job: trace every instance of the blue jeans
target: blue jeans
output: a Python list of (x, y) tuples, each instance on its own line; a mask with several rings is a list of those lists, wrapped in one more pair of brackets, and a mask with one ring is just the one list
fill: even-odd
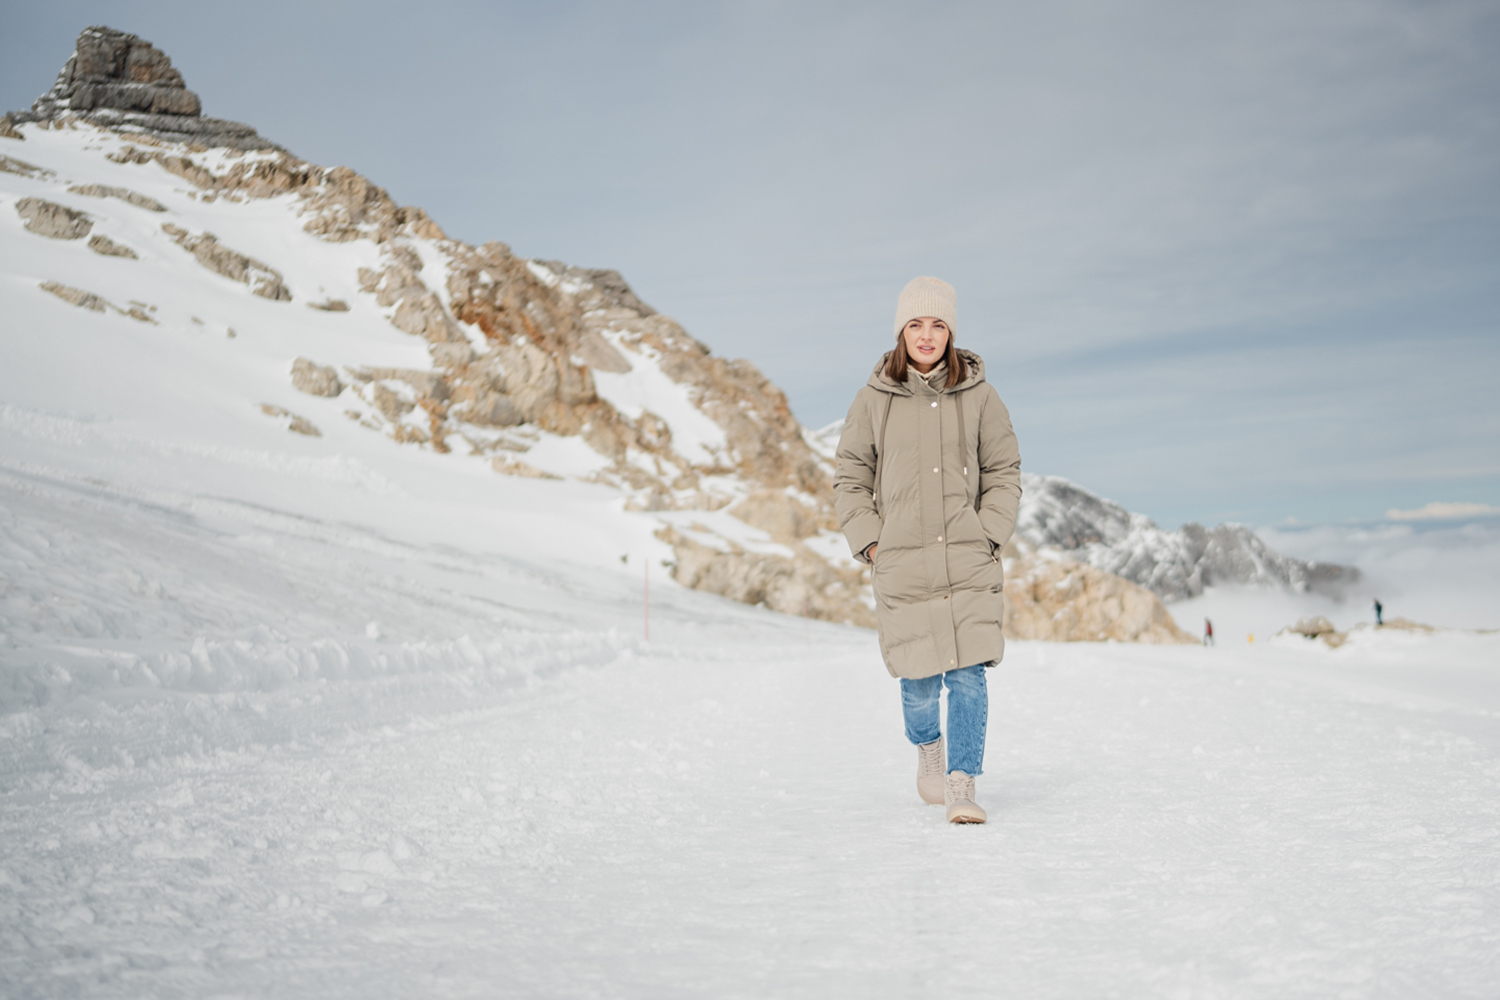
[(985, 666), (980, 664), (916, 680), (900, 678), (906, 737), (915, 745), (928, 744), (940, 738), (940, 695), (945, 684), (949, 692), (948, 714), (947, 771), (964, 771), (971, 776), (981, 775), (987, 726), (988, 706)]

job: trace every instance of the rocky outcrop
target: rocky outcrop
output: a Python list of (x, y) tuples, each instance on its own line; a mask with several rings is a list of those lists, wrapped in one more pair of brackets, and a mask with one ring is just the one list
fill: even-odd
[(333, 367), (321, 366), (304, 357), (299, 357), (293, 362), (291, 373), (293, 387), (302, 392), (321, 397), (337, 397), (343, 390), (343, 385)]
[(1052, 548), (1151, 589), (1170, 601), (1200, 595), (1207, 586), (1230, 584), (1271, 586), (1338, 597), (1361, 576), (1355, 567), (1299, 560), (1278, 554), (1242, 525), (1222, 524), (1210, 529), (1191, 522), (1175, 532), (1164, 531), (1143, 515), (1135, 514), (1060, 477), (1023, 474), (1023, 495), (1016, 532), (1034, 548)]
[(108, 237), (101, 234), (96, 234), (90, 238), (88, 245), (90, 249), (101, 255), (119, 257), (130, 259), (138, 259), (138, 255), (129, 247), (115, 242)]
[(144, 322), (155, 324), (156, 320), (149, 313), (156, 308), (133, 302), (126, 308), (122, 308), (95, 294), (53, 281), (47, 281), (40, 284), (40, 288), (70, 304), (95, 312), (104, 312), (108, 310)]
[(104, 312), (110, 305), (105, 299), (92, 293), (51, 281), (45, 281), (38, 287), (73, 305), (96, 312)]
[(1339, 632), (1330, 620), (1323, 616), (1311, 616), (1300, 619), (1297, 623), (1282, 630), (1280, 634), (1289, 634), (1298, 635), (1309, 640), (1320, 639), (1331, 648), (1338, 648), (1348, 639), (1347, 633)]
[(96, 184), (71, 186), (67, 189), (71, 193), (100, 198), (114, 198), (135, 206), (154, 212), (163, 212), (167, 210), (165, 206), (153, 199), (122, 187), (106, 186)]
[(68, 59), (52, 88), (35, 101), (30, 111), (8, 113), (6, 120), (12, 132), (16, 123), (47, 122), (74, 115), (93, 124), (173, 142), (186, 142), (202, 146), (256, 150), (280, 148), (241, 123), (203, 117), (199, 97), (188, 88), (168, 57), (149, 42), (135, 35), (96, 25), (80, 32), (73, 55)]
[(18, 199), (15, 205), (17, 213), (23, 220), (25, 230), (52, 239), (72, 240), (81, 238), (91, 231), (93, 223), (88, 215), (59, 204), (33, 197)]
[(6, 156), (0, 155), (0, 172), (5, 172), (32, 179), (46, 179), (55, 176), (54, 171)]
[(302, 435), (314, 437), (321, 437), (321, 433), (317, 427), (304, 417), (293, 413), (275, 404), (263, 403), (260, 407), (261, 411), (268, 416), (284, 420), (288, 430)]
[(1014, 543), (1006, 549), (1004, 563), (1006, 571), (1004, 632), (1009, 638), (1057, 641), (1111, 641), (1165, 644), (1197, 642), (1177, 626), (1158, 595), (1124, 578), (1054, 553), (1037, 553)]
[[(732, 543), (700, 541), (670, 526), (659, 531), (656, 535), (673, 546), (675, 559), (671, 570), (674, 580), (686, 586), (789, 614), (874, 628), (874, 613), (865, 596), (867, 576), (860, 568), (840, 569), (801, 545), (793, 546), (783, 552), (752, 552)], [(712, 536), (701, 525), (699, 535)]]
[(267, 265), (222, 245), (212, 233), (204, 233), (195, 235), (169, 222), (161, 227), (176, 243), (193, 254), (200, 264), (217, 274), (251, 287), (252, 294), (276, 301), (291, 301), (292, 295), (286, 288), (280, 273)]

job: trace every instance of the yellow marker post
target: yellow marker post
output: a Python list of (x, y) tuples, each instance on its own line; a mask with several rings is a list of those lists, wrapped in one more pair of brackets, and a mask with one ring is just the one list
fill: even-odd
[(1254, 634), (1250, 633), (1247, 637), (1247, 641), (1249, 644), (1253, 644), (1255, 640)]

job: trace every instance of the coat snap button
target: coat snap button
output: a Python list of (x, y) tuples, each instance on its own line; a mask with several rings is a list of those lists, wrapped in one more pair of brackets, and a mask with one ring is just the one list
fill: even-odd
[(938, 473), (940, 468), (934, 467), (933, 471), (934, 473)]
[(936, 408), (938, 404), (936, 403), (938, 402), (934, 401), (930, 404), (932, 408)]
[(943, 536), (940, 535), (936, 537), (939, 542), (943, 541)]

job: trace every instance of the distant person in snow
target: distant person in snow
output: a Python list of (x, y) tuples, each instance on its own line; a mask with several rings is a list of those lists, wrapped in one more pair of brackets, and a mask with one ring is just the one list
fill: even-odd
[(1374, 609), (1377, 627), (1383, 626), (1383, 605), (1378, 599), (1374, 599)]
[(1205, 626), (1203, 643), (1206, 647), (1215, 645), (1214, 635), (1212, 623), (1210, 619), (1205, 616)]
[[(949, 823), (984, 823), (987, 814), (976, 804), (974, 779), (982, 770), (988, 712), (985, 668), (999, 662), (1004, 653), (1001, 550), (1013, 533), (1021, 494), (1019, 450), (1007, 410), (993, 386), (985, 381), (983, 361), (974, 353), (955, 348), (956, 294), (952, 286), (933, 277), (913, 279), (899, 294), (894, 326), (896, 346), (882, 356), (851, 406), (837, 449), (836, 510), (853, 555), (871, 566), (881, 651), (889, 673), (900, 680), (906, 735), (918, 750), (917, 792), (925, 802), (946, 805)], [(940, 695), (948, 689), (947, 747), (940, 718)]]

